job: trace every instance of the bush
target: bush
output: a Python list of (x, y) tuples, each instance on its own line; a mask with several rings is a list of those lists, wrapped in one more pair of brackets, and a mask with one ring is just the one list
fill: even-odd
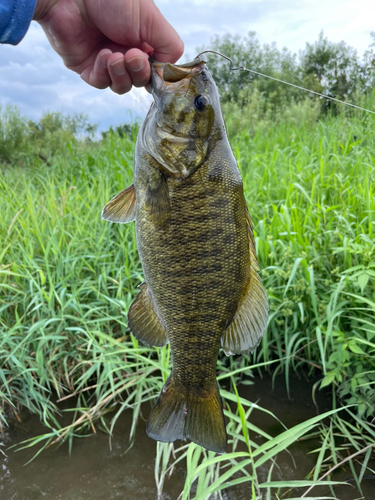
[(9, 162), (18, 158), (23, 154), (30, 150), (30, 132), (27, 120), (21, 116), (16, 106), (8, 105), (3, 108), (0, 103), (0, 162)]
[(90, 123), (85, 114), (64, 115), (59, 112), (48, 112), (43, 114), (39, 121), (28, 120), (20, 115), (19, 111), (16, 106), (9, 105), (4, 108), (0, 108), (0, 162), (7, 164), (26, 164), (37, 159), (41, 159), (47, 162), (49, 157), (62, 151), (65, 146), (73, 141), (78, 141), (83, 147), (86, 139), (92, 138), (96, 130), (97, 126)]

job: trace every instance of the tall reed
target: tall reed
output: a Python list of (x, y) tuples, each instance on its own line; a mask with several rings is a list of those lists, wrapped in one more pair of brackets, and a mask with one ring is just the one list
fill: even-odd
[[(187, 476), (181, 499), (205, 499), (241, 482), (251, 483), (253, 498), (274, 498), (280, 488), (310, 488), (322, 483), (322, 471), (346, 460), (337, 444), (339, 437), (347, 443), (351, 465), (357, 456), (363, 457), (362, 468), (356, 473), (358, 488), (369, 463), (374, 440), (375, 322), (374, 254), (375, 250), (375, 183), (373, 117), (351, 112), (317, 121), (307, 102), (308, 114), (292, 108), (287, 116), (254, 121), (250, 113), (243, 113), (239, 128), (235, 108), (227, 117), (228, 134), (244, 180), (245, 193), (253, 223), (262, 277), (270, 299), (269, 326), (255, 357), (218, 358), (218, 382), (230, 381), (230, 389), (221, 392), (226, 403), (231, 452), (217, 457), (194, 445), (184, 446), (173, 456), (171, 445), (158, 445), (155, 474), (157, 489), (161, 495), (166, 474), (177, 460), (186, 460)], [(45, 435), (29, 440), (23, 446), (48, 445), (94, 429), (98, 421), (111, 432), (122, 411), (133, 411), (132, 440), (135, 434), (142, 403), (153, 402), (170, 370), (170, 348), (150, 349), (139, 345), (127, 329), (126, 312), (143, 278), (132, 225), (112, 225), (100, 219), (101, 208), (116, 193), (132, 182), (134, 141), (111, 132), (99, 143), (85, 148), (73, 140), (47, 165), (33, 156), (26, 167), (5, 167), (0, 177), (0, 399), (0, 423), (4, 426), (22, 407), (40, 415), (47, 428)], [(288, 389), (291, 371), (304, 369), (320, 378), (319, 386), (330, 385), (334, 391), (336, 408), (272, 437), (250, 424), (254, 403), (238, 397), (235, 388), (241, 381), (248, 382), (252, 364), (255, 369), (283, 372)], [(302, 436), (319, 433), (322, 445), (316, 452), (316, 467), (307, 480), (274, 482), (273, 477), (276, 455)], [(73, 423), (65, 428), (59, 424), (59, 401), (68, 399), (75, 403)], [(269, 479), (265, 483), (258, 479), (257, 468), (269, 462)], [(256, 444), (250, 439), (253, 431), (263, 436), (263, 445)], [(343, 419), (340, 403), (348, 405), (351, 420)], [(328, 427), (323, 418), (330, 415)], [(104, 418), (110, 410), (111, 420)]]

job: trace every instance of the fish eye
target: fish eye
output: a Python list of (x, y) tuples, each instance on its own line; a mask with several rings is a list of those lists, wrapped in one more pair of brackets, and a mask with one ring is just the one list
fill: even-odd
[(208, 102), (208, 100), (205, 96), (199, 95), (197, 95), (194, 99), (194, 104), (195, 108), (199, 111), (203, 111), (206, 106)]

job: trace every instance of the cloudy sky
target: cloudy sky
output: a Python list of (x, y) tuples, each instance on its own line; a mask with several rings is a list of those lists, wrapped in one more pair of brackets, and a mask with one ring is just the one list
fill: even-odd
[[(297, 53), (304, 48), (306, 42), (315, 42), (321, 29), (331, 41), (337, 42), (343, 40), (358, 50), (361, 56), (371, 42), (370, 32), (375, 29), (375, 19), (369, 11), (370, 0), (183, 0), (154, 0), (161, 11), (179, 33), (185, 44), (185, 60), (195, 58), (197, 47), (210, 46), (210, 38), (216, 34), (222, 35), (226, 33), (246, 35), (250, 30), (256, 31), (261, 44), (276, 41), (280, 48), (285, 46)], [(128, 94), (120, 97), (109, 90), (95, 90), (80, 80), (78, 75), (66, 69), (57, 54), (51, 49), (41, 28), (33, 22), (26, 36), (18, 46), (0, 45), (0, 106), (10, 103), (17, 105), (21, 113), (32, 119), (38, 119), (44, 111), (61, 111), (65, 113), (85, 112), (93, 123), (98, 123), (101, 129), (107, 129), (109, 125), (126, 122), (137, 116), (144, 116), (150, 103), (150, 96), (142, 89), (134, 89)]]

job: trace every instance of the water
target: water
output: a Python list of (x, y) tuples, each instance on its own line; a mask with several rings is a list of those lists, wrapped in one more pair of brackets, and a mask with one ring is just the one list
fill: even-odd
[[(35, 453), (36, 447), (16, 452), (8, 446), (45, 432), (37, 417), (29, 415), (23, 417), (22, 423), (15, 424), (7, 431), (5, 447), (0, 448), (5, 451), (6, 457), (0, 453), (0, 500), (156, 500), (157, 496), (154, 477), (155, 442), (145, 434), (145, 422), (139, 421), (134, 445), (129, 449), (129, 434), (132, 416), (130, 412), (124, 412), (116, 424), (110, 447), (109, 437), (97, 425), (95, 434), (87, 438), (74, 439), (71, 455), (67, 443), (47, 449), (29, 464), (24, 465)], [(294, 376), (291, 381), (291, 400), (287, 397), (284, 379), (278, 376), (273, 391), (270, 375), (256, 377), (254, 386), (241, 386), (241, 395), (259, 404), (272, 412), (289, 427), (318, 414), (312, 402), (311, 393), (313, 382)], [(279, 469), (274, 469), (273, 480), (303, 479), (314, 465), (314, 456), (308, 453), (320, 445), (316, 439), (297, 442), (291, 447), (292, 457), (287, 453), (279, 454), (277, 461)], [(165, 482), (163, 500), (176, 500), (183, 489), (185, 470), (182, 463)], [(253, 411), (252, 422), (273, 436), (283, 429), (276, 424), (275, 420), (261, 412)], [(250, 484), (229, 488), (224, 495), (225, 500), (249, 500), (251, 496)], [(352, 500), (362, 497), (351, 481), (351, 486), (335, 487), (339, 500)], [(370, 478), (363, 481), (364, 499), (371, 500), (375, 499), (375, 480)], [(317, 393), (319, 412), (330, 410), (330, 394)], [(332, 478), (335, 480), (350, 480), (352, 474), (349, 467)], [(323, 487), (312, 490), (311, 495), (331, 496)], [(268, 470), (267, 465), (259, 471), (259, 481), (266, 481)], [(304, 490), (293, 490), (292, 496), (297, 497)], [(149, 407), (145, 407), (145, 415), (149, 412)], [(69, 419), (69, 413), (63, 419)]]

